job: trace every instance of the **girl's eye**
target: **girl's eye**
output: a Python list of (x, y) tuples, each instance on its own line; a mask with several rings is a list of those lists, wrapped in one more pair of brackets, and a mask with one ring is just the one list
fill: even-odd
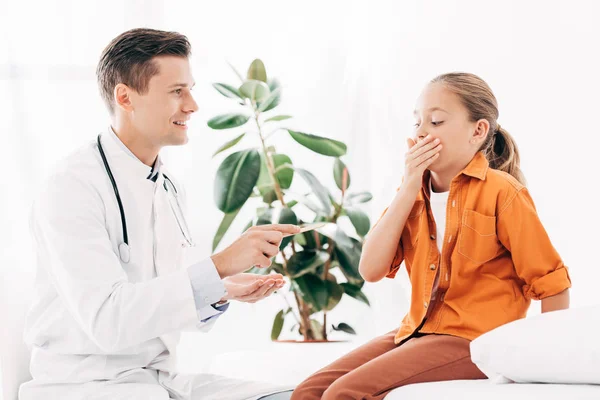
[(443, 123), (445, 121), (432, 121), (432, 125), (437, 126)]
[(419, 123), (415, 123), (414, 126), (415, 127), (417, 128), (421, 125)]

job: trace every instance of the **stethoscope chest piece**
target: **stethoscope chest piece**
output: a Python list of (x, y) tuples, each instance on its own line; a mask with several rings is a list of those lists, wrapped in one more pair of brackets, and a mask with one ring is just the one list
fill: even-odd
[(121, 261), (125, 263), (129, 263), (130, 259), (130, 250), (129, 246), (125, 243), (121, 243), (119, 246), (119, 253)]

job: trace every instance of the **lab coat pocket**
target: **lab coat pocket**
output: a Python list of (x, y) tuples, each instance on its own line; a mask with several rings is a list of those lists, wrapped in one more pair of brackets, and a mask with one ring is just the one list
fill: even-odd
[(460, 234), (458, 240), (458, 252), (476, 264), (480, 265), (494, 258), (498, 253), (501, 247), (496, 232), (496, 217), (484, 215), (473, 210), (465, 210), (462, 221)]

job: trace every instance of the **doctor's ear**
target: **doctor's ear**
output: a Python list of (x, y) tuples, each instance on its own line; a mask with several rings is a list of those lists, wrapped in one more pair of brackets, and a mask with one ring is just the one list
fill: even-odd
[(114, 93), (114, 99), (117, 107), (122, 109), (127, 112), (133, 111), (133, 105), (131, 99), (132, 89), (122, 83), (120, 83), (115, 86)]

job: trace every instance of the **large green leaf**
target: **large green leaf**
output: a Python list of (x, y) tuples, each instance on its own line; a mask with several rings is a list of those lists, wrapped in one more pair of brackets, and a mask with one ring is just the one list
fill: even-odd
[(328, 280), (325, 282), (327, 287), (328, 293), (328, 302), (325, 308), (328, 312), (329, 311), (336, 307), (339, 303), (344, 293), (343, 289), (338, 283), (333, 280)]
[(341, 323), (337, 326), (333, 325), (332, 328), (336, 331), (341, 331), (354, 335), (356, 335), (356, 331), (349, 325), (346, 323)]
[(359, 272), (359, 266), (361, 254), (361, 250), (360, 243), (351, 238), (351, 242), (355, 243), (353, 247), (349, 248), (342, 246), (336, 246), (335, 250), (336, 257), (340, 264), (340, 268), (350, 283), (358, 285), (363, 283), (364, 281)]
[(294, 131), (287, 129), (293, 139), (302, 145), (317, 153), (327, 156), (336, 157), (340, 157), (346, 154), (347, 146), (342, 142), (327, 138), (305, 133)]
[(277, 78), (271, 78), (273, 79), (269, 79), (267, 83), (271, 91), (272, 92), (281, 87), (281, 85)]
[(266, 122), (275, 121), (280, 121), (292, 118), (292, 116), (286, 115), (279, 115), (270, 118), (266, 120), (265, 119), (265, 124)]
[(241, 209), (241, 208), (236, 210), (231, 213), (225, 214), (219, 227), (214, 237), (212, 247), (213, 253), (221, 241), (223, 237), (228, 230)]
[(242, 207), (251, 194), (260, 172), (260, 154), (254, 149), (249, 149), (231, 154), (220, 165), (216, 175), (214, 186), (214, 198), (217, 206), (223, 213), (230, 213)]
[[(275, 224), (290, 224), (297, 225), (298, 221), (297, 217), (293, 210), (287, 208), (283, 208), (280, 207), (276, 208), (269, 208), (263, 212), (259, 215), (257, 220), (256, 225)], [(293, 236), (287, 236), (289, 237), (284, 237), (280, 245), (280, 249), (284, 249), (291, 241), (293, 238)]]
[(304, 205), (312, 211), (317, 214), (326, 214), (326, 212), (319, 204), (308, 197), (297, 193), (292, 193), (288, 192), (286, 195), (292, 198), (300, 204)]
[(247, 79), (257, 80), (261, 81), (265, 83), (267, 82), (267, 76), (265, 67), (263, 62), (259, 59), (255, 59), (251, 64), (248, 70), (247, 75)]
[(291, 278), (297, 278), (307, 273), (312, 273), (320, 266), (326, 263), (329, 258), (329, 254), (324, 251), (317, 251), (303, 250), (292, 255), (288, 261), (287, 265), (288, 273)]
[(319, 200), (322, 206), (323, 211), (328, 215), (331, 214), (331, 209), (330, 194), (328, 190), (323, 186), (313, 174), (306, 170), (300, 168), (296, 168), (296, 172), (307, 182)]
[(317, 245), (315, 237), (319, 235), (318, 232), (314, 231), (307, 231), (302, 233), (302, 236), (303, 234), (305, 240), (305, 244), (303, 246), (304, 249), (309, 250), (313, 250), (317, 249)]
[(230, 85), (223, 83), (213, 83), (213, 87), (223, 95), (226, 97), (236, 99), (243, 99), (238, 89)]
[(345, 212), (349, 217), (359, 236), (363, 237), (369, 232), (370, 228), (370, 222), (369, 218), (366, 213), (360, 210), (350, 207), (345, 208)]
[(350, 237), (334, 223), (328, 223), (324, 227), (316, 229), (318, 232), (331, 239), (335, 242), (335, 247), (334, 252), (340, 264), (340, 268), (350, 283), (360, 284), (363, 280), (358, 270), (362, 248), (361, 243)]
[(220, 130), (233, 128), (244, 125), (249, 119), (250, 117), (246, 115), (234, 113), (229, 113), (231, 114), (226, 114), (217, 116), (213, 118), (208, 121), (208, 126), (213, 129)]
[[(288, 189), (291, 185), (294, 175), (294, 170), (292, 166), (293, 165), (291, 159), (286, 154), (273, 154), (272, 156), (273, 163), (276, 170), (275, 176), (279, 184), (281, 189)], [(259, 178), (257, 182), (258, 189), (263, 196), (269, 194), (269, 192), (273, 192), (274, 188), (270, 175), (269, 175), (264, 154), (261, 153), (261, 166)], [(271, 202), (277, 199), (276, 197), (271, 199)], [(266, 198), (265, 202), (270, 203)], [(284, 165), (288, 165), (288, 167), (283, 167)]]
[(248, 98), (257, 102), (261, 102), (268, 98), (270, 91), (266, 83), (258, 80), (247, 80), (240, 86), (239, 91), (243, 97)]
[(371, 193), (365, 191), (363, 192), (362, 192), (350, 194), (346, 197), (346, 200), (349, 204), (364, 203), (371, 201), (373, 197)]
[[(337, 157), (334, 163), (334, 179), (337, 185), (340, 190), (346, 190), (349, 188), (351, 181), (349, 172), (345, 164)], [(347, 174), (347, 179), (345, 187), (343, 187), (343, 183), (344, 169)]]
[(274, 319), (271, 335), (271, 339), (276, 341), (279, 337), (281, 333), (284, 323), (285, 310), (280, 310), (276, 315)]
[(280, 103), (281, 99), (281, 89), (275, 89), (277, 90), (271, 92), (268, 98), (261, 102), (259, 107), (258, 110), (260, 112), (265, 112), (270, 110), (276, 107)]
[(368, 299), (365, 294), (361, 291), (361, 288), (355, 285), (348, 283), (342, 283), (340, 284), (346, 294), (364, 303), (370, 307), (370, 303)]
[(292, 283), (295, 291), (300, 294), (305, 301), (310, 304), (315, 312), (320, 311), (327, 306), (328, 292), (326, 284), (321, 278), (314, 274), (309, 273), (293, 280)]
[(278, 181), (281, 188), (286, 189), (290, 188), (293, 180), (294, 172), (293, 164), (289, 156), (282, 154), (273, 154), (272, 156), (274, 165), (276, 170), (275, 175)]
[(227, 142), (217, 149), (213, 155), (213, 157), (219, 154), (224, 151), (225, 151), (234, 146), (242, 140), (245, 135), (245, 133), (244, 133), (229, 141)]

